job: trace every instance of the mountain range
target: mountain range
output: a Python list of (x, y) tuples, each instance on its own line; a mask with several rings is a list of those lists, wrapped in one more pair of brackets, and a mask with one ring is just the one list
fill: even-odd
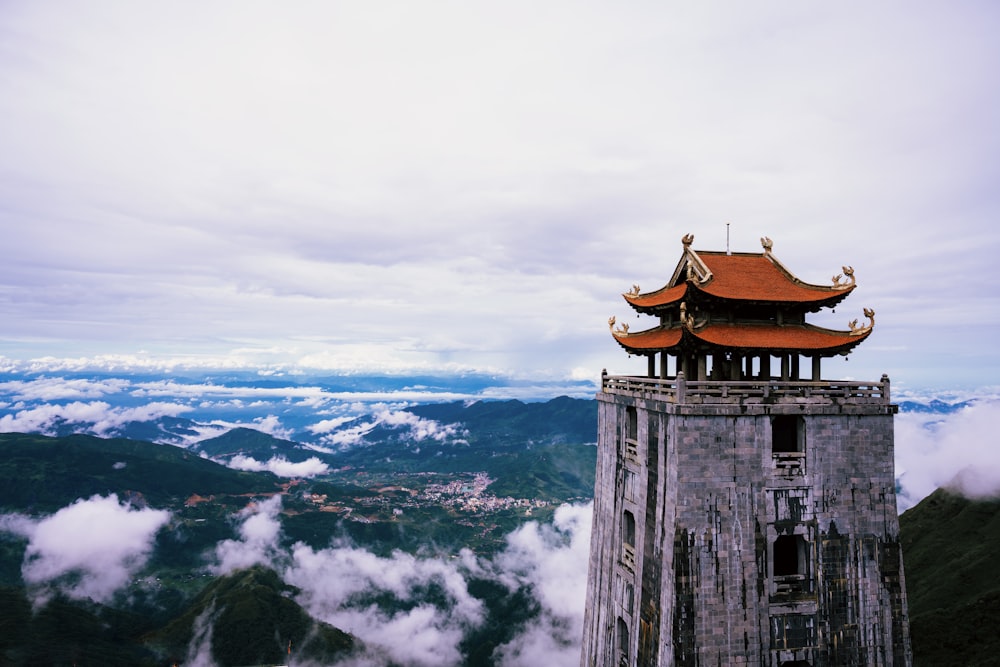
[[(591, 497), (595, 456), (596, 402), (565, 397), (542, 403), (461, 401), (408, 407), (405, 418), (344, 420), (339, 426), (361, 435), (341, 449), (238, 427), (183, 448), (134, 439), (0, 433), (0, 665), (54, 664), (131, 665), (195, 664), (199, 655), (219, 665), (274, 664), (287, 660), (290, 646), (296, 660), (329, 665), (346, 656), (364, 654), (376, 664), (413, 664), (359, 638), (356, 627), (339, 627), (328, 620), (360, 618), (363, 610), (376, 611), (382, 621), (448, 613), (457, 618), (459, 665), (490, 665), (545, 613), (543, 599), (524, 577), (527, 565), (510, 565), (516, 546), (531, 533), (522, 532), (528, 522), (553, 521), (557, 505)], [(941, 488), (900, 516), (915, 665), (987, 665), (1000, 651), (994, 630), (1000, 611), (1000, 575), (991, 565), (1000, 548), (1000, 500), (971, 500)], [(134, 516), (160, 509), (171, 512), (146, 547), (125, 557), (130, 579), (112, 595), (97, 600), (77, 593), (92, 573), (79, 567), (40, 583), (31, 568), (54, 557), (39, 539), (46, 518), (112, 495)], [(370, 588), (346, 595), (333, 614), (295, 576), (306, 559), (373, 559), (378, 568), (438, 568), (404, 592)], [(267, 471), (235, 470), (224, 465), (240, 457), (262, 461), (282, 457), (291, 462), (321, 461), (326, 471), (309, 478), (286, 478)], [(222, 565), (239, 554), (260, 552), (261, 557), (229, 570)], [(465, 579), (457, 594), (449, 577), (461, 570)]]

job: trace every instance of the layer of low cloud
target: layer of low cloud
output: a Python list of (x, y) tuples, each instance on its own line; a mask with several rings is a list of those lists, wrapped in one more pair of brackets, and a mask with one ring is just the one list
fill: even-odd
[(1000, 400), (978, 401), (954, 413), (943, 415), (930, 415), (923, 413), (903, 413), (896, 417), (895, 428), (896, 469), (902, 489), (898, 500), (901, 511), (914, 505), (937, 488), (946, 487), (972, 498), (1000, 496), (1000, 461), (997, 456), (997, 431), (1000, 424)]
[(58, 426), (66, 424), (77, 426), (79, 431), (92, 433), (96, 435), (105, 435), (130, 422), (152, 421), (166, 416), (174, 417), (193, 411), (192, 407), (184, 404), (165, 402), (154, 402), (134, 407), (114, 407), (106, 401), (75, 401), (65, 404), (45, 404), (20, 410), (14, 413), (0, 416), (0, 432), (30, 432), (46, 434), (54, 434)]
[(564, 505), (558, 508), (551, 525), (531, 522), (521, 527), (507, 537), (507, 547), (493, 562), (498, 576), (512, 590), (527, 586), (540, 607), (539, 616), (526, 625), (515, 638), (496, 650), (501, 667), (532, 667), (539, 665), (574, 667), (579, 664), (584, 612), (593, 509), (591, 504), (581, 505)]
[(293, 478), (307, 478), (323, 474), (329, 471), (329, 465), (315, 457), (299, 462), (292, 462), (283, 456), (276, 456), (266, 461), (262, 462), (252, 457), (237, 455), (224, 464), (231, 468), (247, 471), (263, 471), (270, 472), (280, 477)]
[[(397, 410), (385, 405), (374, 405), (372, 414), (356, 424), (322, 435), (319, 439), (321, 443), (330, 447), (343, 449), (362, 444), (366, 435), (379, 426), (396, 429), (401, 439), (414, 442), (430, 441), (439, 443), (448, 442), (464, 443), (465, 429), (461, 424), (444, 424), (435, 420), (426, 419), (406, 410)], [(320, 432), (328, 430), (325, 426)]]
[[(363, 651), (349, 660), (350, 665), (373, 667), (395, 664), (407, 667), (445, 667), (462, 663), (461, 640), (485, 621), (486, 607), (469, 593), (468, 582), (471, 577), (495, 579), (512, 591), (525, 590), (538, 604), (539, 614), (516, 632), (515, 638), (496, 651), (501, 665), (575, 665), (579, 661), (592, 505), (560, 506), (551, 525), (529, 522), (507, 537), (507, 547), (492, 560), (480, 559), (466, 549), (450, 557), (408, 554), (400, 551), (381, 557), (348, 542), (338, 541), (320, 550), (298, 542), (289, 551), (281, 548), (280, 495), (269, 500), (253, 505), (239, 515), (239, 538), (220, 542), (213, 555), (212, 570), (216, 575), (257, 564), (268, 565), (281, 573), (286, 582), (300, 589), (297, 600), (314, 617), (356, 635), (364, 644)], [(375, 600), (389, 596), (394, 602), (393, 611), (381, 607)]]
[(134, 507), (121, 503), (115, 494), (79, 500), (50, 516), (37, 520), (19, 516), (0, 518), (0, 529), (15, 533), (28, 538), (21, 574), (38, 604), (57, 591), (75, 599), (88, 599), (100, 602), (107, 602), (144, 566), (152, 551), (156, 534), (171, 519), (168, 511)]
[(217, 575), (225, 575), (237, 569), (247, 568), (256, 565), (264, 565), (273, 566), (280, 561), (282, 554), (279, 547), (281, 528), (279, 517), (282, 505), (281, 495), (276, 495), (264, 501), (252, 503), (238, 514), (238, 538), (225, 540), (216, 545), (210, 571)]

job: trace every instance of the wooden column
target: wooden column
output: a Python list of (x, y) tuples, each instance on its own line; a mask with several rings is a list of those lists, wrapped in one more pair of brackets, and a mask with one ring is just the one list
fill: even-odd
[(818, 354), (812, 356), (812, 381), (817, 382), (821, 381), (821, 356)]

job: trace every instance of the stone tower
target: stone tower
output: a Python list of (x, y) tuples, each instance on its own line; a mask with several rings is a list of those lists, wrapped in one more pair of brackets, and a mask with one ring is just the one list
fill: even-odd
[(665, 287), (644, 294), (637, 285), (623, 297), (639, 313), (659, 317), (656, 326), (636, 333), (610, 319), (614, 340), (631, 354), (649, 357), (646, 376), (603, 376), (599, 400), (598, 458), (582, 666), (652, 665), (729, 667), (736, 666), (912, 665), (900, 543), (893, 462), (893, 415), (888, 378), (867, 382), (822, 380), (821, 359), (848, 353), (871, 334), (875, 312), (865, 309), (866, 323), (851, 322), (848, 331), (834, 331), (806, 323), (806, 314), (837, 305), (856, 288), (850, 266), (826, 287), (800, 281), (771, 254), (771, 239), (762, 239), (764, 253), (695, 252), (687, 234), (680, 261)]

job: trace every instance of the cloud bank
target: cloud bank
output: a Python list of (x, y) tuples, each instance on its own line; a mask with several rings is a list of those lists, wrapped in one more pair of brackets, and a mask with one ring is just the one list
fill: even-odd
[(156, 533), (170, 521), (170, 512), (145, 508), (139, 509), (120, 503), (118, 497), (114, 494), (104, 497), (96, 495), (76, 502), (43, 519), (9, 518), (0, 521), (0, 528), (29, 538), (22, 567), (22, 575), (37, 603), (42, 603), (54, 592), (58, 591), (72, 598), (107, 602), (144, 566), (153, 549)]
[(77, 426), (96, 435), (102, 436), (130, 422), (152, 421), (166, 416), (175, 417), (192, 411), (192, 407), (183, 404), (164, 402), (154, 402), (135, 407), (115, 407), (104, 401), (94, 401), (88, 402), (74, 401), (66, 404), (46, 404), (0, 416), (0, 432), (31, 432), (54, 435), (59, 425), (68, 424)]
[(575, 667), (579, 664), (583, 626), (593, 509), (591, 504), (581, 505), (564, 505), (558, 508), (551, 526), (531, 521), (507, 536), (507, 548), (494, 560), (495, 573), (512, 591), (526, 586), (540, 605), (540, 613), (514, 639), (498, 648), (496, 654), (502, 667), (532, 667), (539, 665)]
[(900, 511), (908, 509), (939, 487), (947, 487), (971, 498), (1000, 496), (1000, 459), (997, 454), (997, 433), (1000, 422), (1000, 399), (977, 402), (952, 414), (944, 415), (929, 415), (921, 413), (905, 413), (897, 415), (895, 425), (896, 472), (902, 489), (898, 499)]
[(237, 455), (224, 464), (237, 470), (254, 471), (265, 471), (270, 472), (280, 477), (293, 478), (308, 478), (323, 474), (329, 471), (329, 465), (315, 457), (299, 462), (292, 462), (283, 456), (275, 456), (265, 462), (261, 462), (252, 457)]
[(212, 572), (219, 575), (256, 564), (268, 565), (278, 571), (286, 582), (300, 589), (297, 601), (314, 617), (356, 635), (364, 642), (365, 650), (352, 658), (350, 665), (372, 667), (394, 664), (409, 667), (445, 667), (462, 663), (462, 639), (486, 621), (487, 607), (469, 592), (470, 578), (489, 579), (502, 583), (511, 593), (524, 589), (538, 604), (538, 613), (496, 652), (499, 663), (507, 667), (522, 665), (574, 665), (578, 662), (583, 619), (592, 505), (560, 506), (551, 526), (529, 522), (507, 537), (507, 546), (492, 560), (479, 559), (467, 549), (451, 556), (417, 556), (399, 551), (381, 557), (347, 542), (337, 541), (320, 550), (297, 542), (289, 551), (281, 548), (280, 495), (269, 500), (252, 506), (239, 515), (239, 538), (218, 543), (213, 555)]

